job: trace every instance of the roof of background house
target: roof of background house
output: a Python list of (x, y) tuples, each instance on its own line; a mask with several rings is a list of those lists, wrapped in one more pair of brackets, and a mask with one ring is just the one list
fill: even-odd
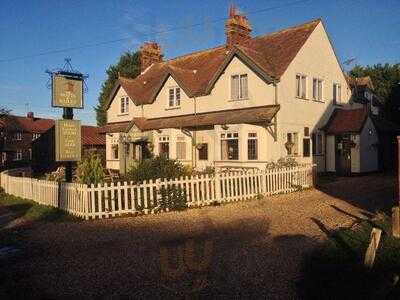
[(225, 45), (209, 49), (182, 56), (163, 62), (155, 63), (135, 79), (131, 79), (120, 77), (109, 99), (108, 108), (119, 87), (122, 86), (132, 100), (136, 105), (152, 103), (168, 77), (172, 76), (189, 97), (199, 96), (209, 94), (215, 82), (228, 64), (235, 55), (241, 58), (244, 62), (252, 67), (264, 80), (269, 81), (278, 80), (283, 74), (313, 31), (321, 21), (318, 19), (304, 24), (292, 27), (270, 34), (249, 39), (245, 45), (238, 45), (229, 50)]
[(17, 130), (25, 132), (34, 133), (42, 133), (46, 131), (54, 125), (54, 120), (50, 119), (42, 118), (17, 116), (11, 115), (6, 115), (1, 118), (0, 123), (0, 127), (4, 128), (6, 127), (12, 130)]
[(277, 105), (268, 105), (266, 106), (254, 107), (241, 109), (227, 110), (211, 112), (170, 117), (155, 118), (151, 119), (141, 118), (134, 118), (132, 122), (125, 122), (109, 124), (101, 128), (100, 132), (104, 133), (127, 132), (134, 124), (142, 131), (170, 128), (190, 128), (204, 126), (221, 125), (225, 124), (254, 123), (270, 122), (279, 110), (281, 106)]
[(327, 123), (322, 129), (328, 134), (356, 133), (361, 132), (368, 115), (368, 111), (363, 108), (359, 109), (335, 109)]
[(106, 143), (106, 139), (104, 135), (100, 134), (99, 129), (101, 128), (93, 126), (83, 125), (81, 127), (82, 145), (85, 146), (98, 146), (105, 145)]

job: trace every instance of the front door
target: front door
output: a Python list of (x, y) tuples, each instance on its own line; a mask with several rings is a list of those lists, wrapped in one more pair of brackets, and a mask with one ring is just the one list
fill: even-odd
[(338, 174), (346, 176), (351, 174), (351, 142), (350, 135), (348, 134), (342, 134), (344, 135), (339, 135), (335, 136), (335, 141), (336, 157), (335, 162), (336, 160), (336, 170)]

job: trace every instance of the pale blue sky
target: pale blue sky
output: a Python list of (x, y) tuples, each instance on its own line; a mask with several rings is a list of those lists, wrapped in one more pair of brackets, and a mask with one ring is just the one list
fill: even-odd
[(93, 0), (45, 1), (9, 1), (1, 0), (0, 7), (0, 104), (11, 108), (15, 114), (25, 114), (27, 110), (34, 111), (37, 116), (59, 118), (62, 114), (61, 110), (50, 108), (50, 92), (45, 85), (49, 77), (44, 70), (63, 66), (65, 57), (71, 58), (74, 67), (89, 76), (87, 83), (89, 89), (85, 97), (85, 109), (76, 113), (76, 117), (81, 119), (85, 124), (95, 124), (95, 114), (93, 108), (96, 104), (101, 84), (105, 78), (105, 71), (108, 66), (115, 63), (123, 52), (137, 49), (142, 42), (149, 40), (157, 40), (161, 45), (167, 59), (190, 52), (215, 46), (224, 43), (224, 18), (226, 18), (229, 5), (233, 3), (242, 11), (246, 13), (253, 27), (253, 35), (259, 35), (318, 18), (322, 18), (341, 60), (356, 58), (357, 64), (400, 63), (400, 0), (349, 0), (327, 1), (321, 0), (217, 1), (145, 1), (123, 0), (98, 1)]

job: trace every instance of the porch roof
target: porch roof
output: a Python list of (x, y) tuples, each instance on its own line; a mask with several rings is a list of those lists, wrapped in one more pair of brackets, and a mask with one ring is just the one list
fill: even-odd
[(106, 125), (99, 128), (99, 133), (103, 134), (110, 133), (126, 132), (131, 123), (130, 121), (128, 121), (124, 122), (110, 123)]
[(128, 130), (135, 124), (141, 131), (143, 131), (172, 128), (192, 128), (228, 124), (237, 124), (244, 123), (253, 124), (257, 123), (270, 122), (279, 110), (281, 106), (277, 105), (268, 105), (266, 106), (254, 107), (250, 108), (227, 110), (178, 116), (174, 117), (168, 117), (148, 119), (144, 118), (133, 118)]
[(333, 134), (333, 135), (337, 134), (348, 133), (359, 133), (362, 129), (368, 116), (368, 111), (363, 108), (359, 109), (335, 109), (327, 123), (322, 129), (328, 134)]

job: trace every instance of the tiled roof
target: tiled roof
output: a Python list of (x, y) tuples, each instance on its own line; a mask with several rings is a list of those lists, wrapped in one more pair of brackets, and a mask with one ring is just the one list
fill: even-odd
[(320, 22), (320, 20), (315, 20), (310, 22), (267, 35), (249, 39), (244, 45), (234, 47), (230, 50), (224, 45), (214, 48), (190, 54), (166, 61), (154, 64), (143, 73), (134, 79), (120, 77), (110, 97), (108, 105), (110, 104), (118, 88), (122, 86), (132, 100), (136, 105), (152, 103), (166, 79), (171, 75), (188, 95), (189, 97), (205, 95), (211, 91), (214, 82), (224, 70), (234, 55), (244, 58), (249, 66), (259, 70), (262, 76), (268, 76), (270, 80), (278, 80), (283, 74), (296, 55), (315, 28)]
[(348, 109), (350, 110), (342, 109), (335, 109), (330, 118), (327, 124), (323, 129), (328, 134), (356, 133), (361, 132), (367, 117), (368, 113), (366, 109), (363, 108), (359, 109)]
[(358, 77), (354, 77), (347, 75), (346, 78), (351, 88), (358, 87), (367, 87), (371, 89), (372, 91), (374, 88), (371, 78), (369, 77), (371, 76)]
[(54, 126), (54, 120), (50, 119), (40, 118), (32, 118), (19, 116), (9, 115), (1, 118), (0, 127), (7, 127), (16, 130), (32, 133), (43, 133), (53, 126)]
[(106, 143), (105, 137), (104, 135), (100, 134), (99, 129), (101, 128), (93, 126), (82, 125), (81, 127), (82, 145), (87, 146), (98, 146), (105, 145)]

